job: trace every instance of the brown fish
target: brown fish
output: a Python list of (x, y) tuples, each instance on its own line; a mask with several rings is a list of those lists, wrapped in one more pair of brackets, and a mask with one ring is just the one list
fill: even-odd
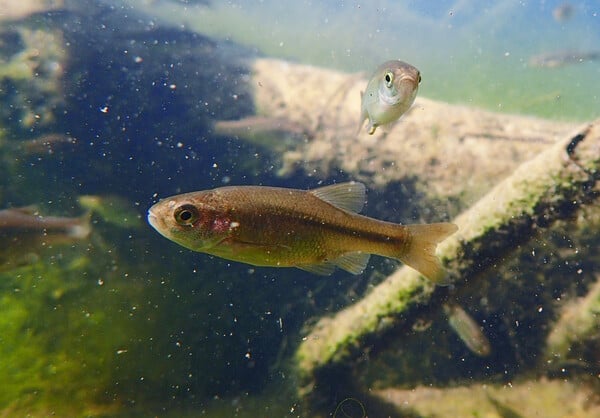
[(55, 244), (67, 243), (86, 238), (91, 232), (88, 215), (78, 218), (46, 216), (39, 215), (32, 207), (0, 209), (0, 270), (7, 270), (36, 261), (38, 257), (37, 253), (41, 250)]
[(365, 187), (362, 183), (350, 182), (323, 187), (309, 191), (293, 189), (256, 186), (234, 186), (183, 194), (164, 199), (149, 209), (148, 222), (163, 236), (189, 249), (214, 255), (227, 259), (259, 266), (284, 267), (296, 267), (313, 273), (325, 275), (330, 274), (336, 266), (356, 275), (365, 269), (371, 253), (400, 260), (436, 283), (442, 280), (444, 272), (435, 253), (436, 244), (457, 230), (456, 225), (447, 223), (412, 225), (401, 225), (378, 220), (357, 214), (365, 202)]

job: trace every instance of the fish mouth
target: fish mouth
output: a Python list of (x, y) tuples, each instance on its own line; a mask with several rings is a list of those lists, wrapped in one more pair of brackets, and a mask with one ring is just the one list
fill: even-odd
[(411, 75), (404, 75), (400, 78), (399, 83), (402, 83), (407, 82), (411, 84), (411, 85), (418, 86), (418, 79)]
[(147, 219), (148, 222), (154, 229), (159, 230), (159, 218), (152, 212), (152, 208), (148, 210)]

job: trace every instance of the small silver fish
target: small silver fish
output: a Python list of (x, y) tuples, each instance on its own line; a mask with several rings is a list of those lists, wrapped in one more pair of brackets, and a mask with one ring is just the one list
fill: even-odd
[(378, 126), (389, 124), (396, 121), (410, 108), (416, 97), (421, 77), (419, 70), (411, 65), (399, 60), (394, 60), (386, 62), (379, 66), (370, 79), (362, 96), (360, 121), (358, 131), (362, 128), (364, 121), (368, 120), (367, 131), (371, 136)]
[(469, 350), (478, 356), (485, 357), (491, 353), (491, 345), (488, 339), (483, 332), (481, 326), (460, 306), (454, 303), (447, 303), (443, 305), (443, 310), (447, 317), (449, 325), (453, 329)]

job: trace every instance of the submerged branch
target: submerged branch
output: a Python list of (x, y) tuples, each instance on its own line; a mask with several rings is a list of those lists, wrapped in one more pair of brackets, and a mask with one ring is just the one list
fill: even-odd
[(564, 307), (560, 316), (547, 338), (547, 345), (545, 351), (545, 358), (548, 363), (555, 363), (561, 367), (576, 355), (578, 346), (587, 341), (595, 340), (598, 344), (600, 324), (600, 275), (596, 274), (596, 281), (591, 287), (585, 297), (577, 299), (568, 303)]
[[(555, 221), (569, 217), (581, 206), (591, 201), (598, 195), (597, 183), (600, 177), (600, 119), (551, 146), (534, 158), (524, 163), (473, 206), (454, 220), (460, 231), (438, 246), (438, 253), (447, 266), (449, 276), (459, 290), (476, 285), (483, 273), (532, 237), (538, 228), (545, 228)], [(305, 338), (295, 354), (296, 367), (306, 393), (310, 393), (322, 372), (346, 369), (373, 345), (379, 341), (390, 331), (406, 325), (417, 309), (443, 296), (446, 288), (436, 287), (410, 268), (403, 267), (390, 276), (359, 302), (330, 317), (322, 318)]]

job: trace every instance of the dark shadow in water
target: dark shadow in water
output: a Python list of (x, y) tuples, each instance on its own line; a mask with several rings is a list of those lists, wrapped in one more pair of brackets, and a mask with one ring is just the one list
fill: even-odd
[[(236, 172), (242, 172), (250, 151), (225, 140), (216, 141), (211, 134), (212, 120), (234, 119), (253, 113), (253, 105), (247, 78), (249, 71), (246, 61), (252, 54), (247, 50), (226, 42), (217, 42), (199, 34), (162, 26), (151, 19), (120, 8), (95, 5), (85, 12), (69, 11), (41, 17), (46, 25), (60, 28), (64, 34), (69, 58), (64, 71), (64, 93), (66, 100), (64, 113), (57, 122), (57, 131), (66, 132), (78, 140), (75, 155), (66, 155), (59, 174), (89, 193), (112, 192), (145, 202), (155, 193), (163, 195), (181, 190), (194, 190), (220, 185), (224, 178), (234, 178)], [(47, 169), (57, 171), (50, 160)]]

